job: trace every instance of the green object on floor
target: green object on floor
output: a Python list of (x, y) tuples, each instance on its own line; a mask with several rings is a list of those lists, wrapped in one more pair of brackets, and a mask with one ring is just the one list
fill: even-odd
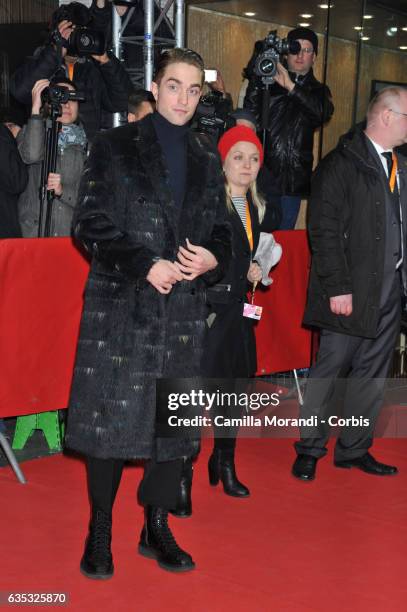
[(58, 411), (52, 411), (29, 415), (21, 416), (17, 418), (14, 436), (12, 446), (13, 450), (19, 450), (23, 449), (27, 441), (36, 429), (42, 430), (47, 441), (48, 445), (51, 450), (62, 450), (62, 442), (64, 434), (64, 424), (60, 423)]

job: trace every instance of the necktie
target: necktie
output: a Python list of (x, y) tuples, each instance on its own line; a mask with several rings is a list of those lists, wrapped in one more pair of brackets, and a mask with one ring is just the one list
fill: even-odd
[(389, 186), (391, 191), (394, 195), (398, 196), (398, 188), (396, 172), (397, 170), (397, 159), (393, 153), (389, 151), (382, 153), (382, 156), (386, 159), (388, 170)]

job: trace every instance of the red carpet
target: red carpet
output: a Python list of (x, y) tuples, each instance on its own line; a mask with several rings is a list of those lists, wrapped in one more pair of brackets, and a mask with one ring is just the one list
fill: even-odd
[[(22, 464), (29, 484), (20, 486), (10, 468), (0, 468), (1, 500), (1, 561), (0, 590), (26, 592), (68, 592), (70, 601), (64, 608), (75, 611), (126, 611), (237, 612), (244, 611), (337, 612), (398, 612), (406, 609), (407, 585), (405, 570), (407, 543), (407, 440), (377, 440), (373, 450), (378, 459), (399, 466), (400, 475), (387, 478), (372, 477), (357, 470), (333, 469), (331, 452), (318, 466), (317, 480), (310, 484), (296, 481), (289, 473), (294, 456), (291, 440), (251, 440), (238, 442), (238, 470), (242, 480), (250, 486), (252, 495), (248, 500), (237, 500), (224, 495), (220, 488), (212, 489), (207, 482), (206, 462), (212, 442), (206, 440), (195, 468), (193, 497), (194, 513), (191, 519), (172, 519), (171, 524), (180, 544), (193, 554), (198, 569), (183, 575), (168, 573), (158, 568), (155, 562), (139, 556), (136, 551), (143, 513), (135, 500), (135, 491), (142, 472), (139, 468), (126, 468), (115, 507), (113, 542), (115, 576), (108, 582), (91, 581), (81, 576), (78, 569), (88, 517), (84, 467), (79, 460), (57, 455)], [(62, 607), (47, 606), (46, 610), (58, 610)]]

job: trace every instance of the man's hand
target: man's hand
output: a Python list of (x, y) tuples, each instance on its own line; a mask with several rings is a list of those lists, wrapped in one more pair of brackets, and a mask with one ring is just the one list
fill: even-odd
[(56, 196), (60, 197), (62, 194), (62, 188), (61, 175), (56, 173), (49, 173), (48, 177), (47, 188), (48, 192), (53, 190)]
[(258, 282), (262, 280), (262, 271), (260, 267), (256, 262), (252, 262), (250, 265), (247, 275), (247, 278), (250, 283)]
[(212, 253), (203, 247), (191, 244), (188, 238), (186, 240), (187, 248), (180, 246), (177, 256), (179, 261), (174, 263), (182, 273), (183, 280), (192, 280), (210, 270), (214, 269), (219, 264)]
[(216, 70), (217, 74), (217, 77), (215, 81), (207, 83), (211, 89), (221, 93), (225, 96), (226, 91), (224, 81), (222, 76), (219, 70)]
[(281, 86), (288, 90), (289, 92), (293, 89), (295, 85), (291, 79), (287, 70), (281, 63), (277, 63), (277, 72), (275, 76), (274, 75), (274, 80)]
[[(67, 20), (62, 20), (58, 25), (58, 30), (63, 39), (68, 40), (71, 34), (75, 27), (75, 25), (71, 22)], [(66, 57), (65, 56), (67, 52), (67, 48), (66, 47), (62, 47), (62, 57)]]
[(151, 267), (146, 279), (160, 294), (169, 294), (174, 284), (178, 281), (183, 280), (183, 277), (177, 266), (173, 262), (162, 259), (157, 262)]
[(39, 79), (34, 85), (32, 91), (32, 115), (39, 115), (42, 105), (41, 96), (42, 91), (49, 86), (50, 82), (48, 79)]
[(352, 313), (352, 294), (348, 294), (344, 295), (336, 296), (330, 298), (330, 306), (331, 310), (334, 314), (346, 316), (350, 316)]

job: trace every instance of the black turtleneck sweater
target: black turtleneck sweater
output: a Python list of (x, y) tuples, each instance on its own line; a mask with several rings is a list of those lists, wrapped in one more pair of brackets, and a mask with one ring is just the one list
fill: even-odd
[(177, 206), (180, 211), (185, 196), (187, 165), (187, 134), (189, 130), (189, 124), (178, 126), (171, 123), (156, 111), (152, 116), (153, 123), (158, 139), (160, 145), (162, 149), (166, 165), (169, 171), (169, 183)]

